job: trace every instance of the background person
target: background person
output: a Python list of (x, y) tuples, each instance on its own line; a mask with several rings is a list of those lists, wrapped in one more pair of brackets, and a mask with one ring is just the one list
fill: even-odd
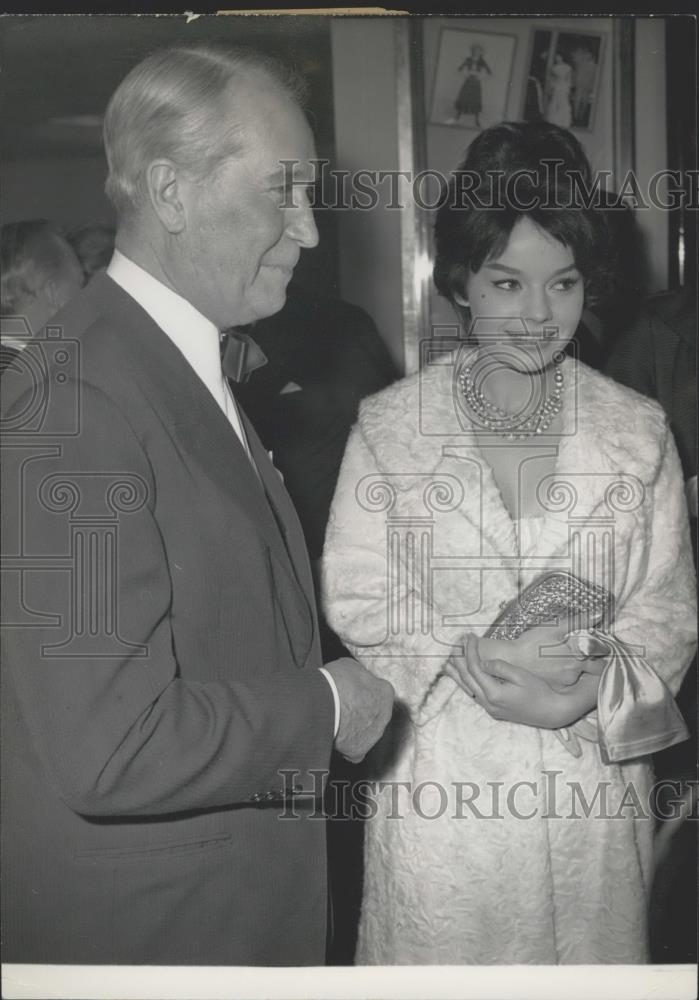
[(44, 218), (5, 224), (0, 230), (0, 328), (2, 332), (2, 350), (0, 371), (4, 372), (29, 341), (83, 286), (84, 280), (81, 268), (75, 254), (59, 227)]
[(106, 269), (111, 259), (113, 253), (116, 234), (115, 228), (107, 223), (91, 223), (74, 228), (67, 234), (67, 238), (74, 250), (81, 264), (86, 281), (90, 280), (97, 272)]
[[(696, 362), (697, 320), (695, 283), (691, 281), (681, 289), (656, 295), (645, 302), (639, 316), (618, 340), (606, 361), (604, 371), (616, 380), (660, 402), (669, 420), (681, 459), (692, 537), (692, 550), (696, 559), (697, 519), (697, 435)], [(697, 882), (687, 874), (697, 869), (697, 836), (687, 817), (693, 813), (690, 807), (674, 820), (660, 823), (651, 909), (650, 940), (653, 961), (694, 963), (697, 955)], [(694, 793), (694, 815), (696, 811), (697, 661), (695, 657), (676, 698), (692, 734), (691, 740), (657, 754), (653, 760), (657, 780), (669, 783), (665, 786), (673, 801), (682, 793), (689, 803)], [(673, 816), (673, 807), (665, 803), (661, 809), (666, 816)]]

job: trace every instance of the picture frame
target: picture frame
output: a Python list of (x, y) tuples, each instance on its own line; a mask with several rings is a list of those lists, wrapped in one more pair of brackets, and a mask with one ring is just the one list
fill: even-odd
[(441, 30), (438, 55), (434, 76), (430, 106), (429, 123), (444, 126), (479, 130), (504, 120), (511, 83), (517, 39), (516, 35), (446, 27)]
[(594, 128), (599, 92), (599, 82), (604, 56), (605, 36), (598, 32), (575, 29), (558, 29), (533, 27), (532, 31), (525, 79), (523, 83), (522, 121), (544, 120), (565, 128), (591, 132)]

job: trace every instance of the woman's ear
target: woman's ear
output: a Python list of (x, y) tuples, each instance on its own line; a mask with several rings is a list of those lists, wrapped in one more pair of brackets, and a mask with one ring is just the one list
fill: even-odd
[(152, 207), (167, 232), (174, 235), (182, 232), (186, 224), (186, 215), (181, 196), (179, 175), (176, 167), (170, 160), (158, 160), (149, 164), (146, 173), (147, 189)]
[(466, 341), (471, 342), (470, 332), (472, 324), (472, 319), (469, 302), (464, 296), (455, 291), (452, 296), (451, 304), (462, 328), (464, 332)]

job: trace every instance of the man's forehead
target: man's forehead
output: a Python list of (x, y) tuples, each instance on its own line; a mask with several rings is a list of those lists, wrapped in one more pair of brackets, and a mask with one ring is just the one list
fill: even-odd
[(295, 161), (294, 177), (302, 181), (312, 181), (314, 176), (313, 162), (316, 157), (314, 138), (302, 108), (278, 83), (260, 72), (246, 70), (231, 79), (224, 95), (224, 112), (228, 127), (234, 129), (241, 149), (241, 157), (254, 165), (255, 173), (266, 181), (283, 183), (290, 168), (283, 165), (287, 161)]
[(309, 124), (301, 107), (283, 92), (278, 90), (259, 93), (231, 94), (224, 111), (230, 125), (236, 125), (242, 136), (246, 139), (265, 143), (270, 146), (294, 147), (295, 152), (288, 154), (299, 156), (301, 151), (310, 160), (314, 155), (314, 138)]
[(262, 71), (252, 68), (245, 68), (236, 73), (229, 81), (223, 93), (223, 98), (225, 113), (258, 130), (264, 131), (268, 123), (259, 117), (261, 109), (275, 117), (293, 117), (302, 112), (294, 98), (277, 82)]
[(262, 180), (267, 182), (274, 183), (306, 182), (313, 183), (316, 179), (316, 158), (305, 160), (290, 158), (288, 159), (280, 159), (273, 168), (262, 173)]

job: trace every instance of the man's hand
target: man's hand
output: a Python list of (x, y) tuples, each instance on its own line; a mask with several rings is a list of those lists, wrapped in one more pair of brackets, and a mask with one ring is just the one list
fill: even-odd
[(336, 685), (340, 701), (340, 720), (338, 733), (335, 742), (335, 749), (352, 763), (358, 763), (381, 737), (392, 715), (394, 692), (392, 685), (386, 681), (376, 677), (361, 664), (346, 656), (323, 666), (330, 673)]
[(482, 662), (478, 654), (478, 639), (473, 635), (468, 635), (466, 642), (464, 657), (453, 656), (443, 671), (454, 680), (489, 714), (497, 720), (553, 729), (569, 725), (595, 707), (599, 677), (583, 674), (575, 684), (569, 686), (564, 693), (552, 690), (547, 683), (527, 670), (501, 660)]

